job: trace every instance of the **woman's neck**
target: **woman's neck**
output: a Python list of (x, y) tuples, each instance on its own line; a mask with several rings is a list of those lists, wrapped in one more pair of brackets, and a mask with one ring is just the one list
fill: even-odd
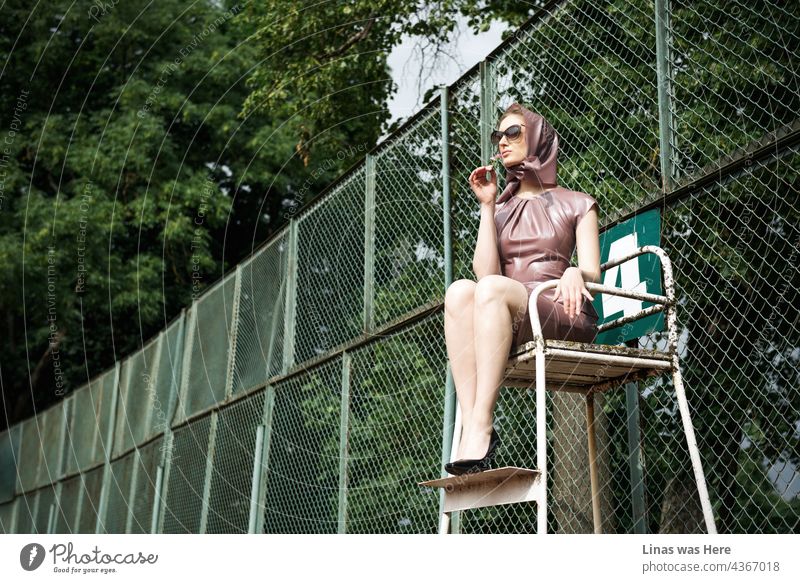
[(546, 192), (554, 187), (544, 187), (541, 183), (522, 180), (515, 196), (520, 196), (523, 198), (529, 198), (542, 195), (545, 191)]

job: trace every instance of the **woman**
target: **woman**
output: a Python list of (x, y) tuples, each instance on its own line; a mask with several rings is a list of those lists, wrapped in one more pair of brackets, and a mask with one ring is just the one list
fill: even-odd
[[(543, 338), (592, 342), (596, 336), (598, 316), (591, 303), (593, 299), (583, 282), (600, 282), (598, 216), (595, 199), (587, 194), (558, 186), (556, 177), (558, 146), (558, 135), (543, 117), (515, 103), (505, 111), (492, 135), (492, 143), (497, 145), (506, 172), (507, 184), (496, 202), (497, 177), (491, 166), (477, 167), (469, 177), (470, 186), (480, 203), (480, 224), (472, 267), (478, 281), (463, 279), (455, 281), (448, 287), (445, 298), (445, 336), (462, 417), (462, 434), (456, 460), (444, 466), (450, 474), (472, 473), (489, 469), (500, 439), (492, 424), (494, 407), (511, 348), (533, 339), (528, 302), (535, 287), (546, 280), (559, 279), (558, 286), (542, 292), (537, 300)], [(569, 267), (569, 261), (577, 245), (579, 267)]]

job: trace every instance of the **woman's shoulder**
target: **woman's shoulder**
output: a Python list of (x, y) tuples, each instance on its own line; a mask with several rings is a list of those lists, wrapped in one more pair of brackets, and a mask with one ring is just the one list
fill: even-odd
[(597, 203), (596, 199), (590, 195), (581, 191), (573, 190), (560, 186), (553, 189), (555, 195), (566, 204), (573, 205), (577, 207), (581, 207), (588, 204), (590, 206)]
[(572, 219), (575, 226), (581, 219), (592, 207), (596, 205), (599, 213), (599, 205), (596, 199), (590, 195), (581, 191), (573, 190), (561, 187), (554, 190), (554, 198), (558, 199), (564, 210), (564, 214)]

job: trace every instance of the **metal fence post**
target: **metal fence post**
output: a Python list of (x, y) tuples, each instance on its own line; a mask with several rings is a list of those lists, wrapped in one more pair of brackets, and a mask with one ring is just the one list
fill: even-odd
[(54, 532), (55, 512), (56, 504), (55, 502), (50, 504), (47, 524), (46, 533), (51, 534)]
[(234, 287), (234, 294), (232, 300), (230, 336), (228, 360), (227, 367), (225, 399), (229, 398), (232, 394), (234, 381), (236, 349), (238, 337), (238, 328), (242, 272), (241, 264), (237, 264), (236, 269)]
[[(171, 450), (173, 446), (173, 436), (171, 427), (177, 412), (178, 403), (183, 385), (184, 374), (188, 374), (188, 368), (185, 363), (191, 356), (191, 342), (186, 342), (186, 337), (193, 332), (193, 326), (187, 326), (186, 317), (186, 307), (181, 312), (175, 350), (175, 363), (177, 370), (173, 369), (170, 396), (167, 408), (167, 422), (162, 440), (164, 446), (160, 463), (157, 468), (156, 481), (150, 530), (151, 533), (160, 533), (163, 528), (163, 520), (166, 507), (166, 488), (171, 462)], [(192, 321), (194, 312), (192, 309)]]
[(17, 517), (22, 498), (21, 496), (16, 496), (13, 500), (12, 504), (13, 504), (10, 523), (8, 527), (7, 534), (17, 533)]
[(250, 507), (248, 525), (248, 534), (252, 534), (256, 533), (257, 516), (259, 505), (260, 494), (259, 490), (261, 481), (263, 449), (264, 433), (265, 428), (263, 424), (259, 424), (256, 428), (256, 438), (253, 469), (251, 477), (251, 484)]
[(348, 352), (342, 354), (342, 363), (340, 421), (339, 464), (338, 509), (338, 534), (346, 533), (347, 487), (347, 456), (349, 448), (348, 434), (349, 422), (350, 387), (350, 376), (352, 357)]
[[(440, 85), (441, 152), (441, 164), (443, 203), (444, 282), (445, 294), (453, 280), (451, 209), (449, 162), (449, 118), (448, 114), (449, 94), (449, 89), (447, 85)], [(446, 382), (445, 386), (441, 460), (441, 466), (450, 461), (454, 430), (456, 406), (456, 397), (450, 362), (446, 366)], [(444, 500), (445, 492), (442, 488), (439, 493), (439, 512), (442, 522), (439, 526), (439, 533), (446, 533), (448, 528), (444, 511)], [(452, 523), (457, 524), (457, 511), (452, 518)], [(446, 473), (442, 466), (440, 474), (444, 477)]]
[(10, 524), (5, 526), (7, 534), (16, 533), (17, 513), (22, 497), (16, 493), (22, 491), (21, 474), (21, 466), (22, 462), (21, 455), (21, 438), (23, 421), (7, 428), (7, 435), (11, 449), (13, 479), (13, 483), (11, 487), (11, 502), (12, 506)]
[(493, 63), (490, 59), (485, 59), (479, 63), (480, 85), (480, 148), (481, 162), (488, 161), (492, 154), (492, 145), (490, 139), (490, 129), (494, 127), (494, 123), (496, 115), (495, 106), (495, 98), (496, 92)]
[(131, 478), (126, 500), (128, 508), (124, 529), (124, 533), (129, 534), (131, 533), (133, 521), (135, 505), (134, 502), (136, 498), (137, 488), (137, 481), (139, 473), (139, 466), (141, 462), (141, 450), (137, 447), (131, 455), (133, 455), (133, 466), (131, 472)]
[(671, 101), (672, 91), (671, 80), (672, 74), (670, 52), (671, 33), (669, 0), (655, 0), (656, 51), (660, 152), (660, 166), (662, 177), (662, 191), (665, 195), (674, 189), (674, 167), (672, 158), (674, 149), (673, 136), (674, 123), (672, 115), (673, 109)]
[(156, 480), (154, 496), (153, 509), (151, 517), (150, 533), (155, 533), (159, 532), (159, 528), (163, 521), (161, 515), (163, 511), (162, 495), (164, 476), (164, 466), (160, 463), (156, 469)]
[(98, 506), (95, 528), (95, 533), (101, 533), (105, 531), (105, 514), (107, 509), (111, 476), (111, 461), (114, 445), (114, 438), (116, 426), (117, 411), (121, 365), (120, 361), (115, 361), (114, 380), (109, 416), (109, 424), (105, 441), (106, 445), (104, 453), (104, 465), (100, 499)]
[(291, 218), (289, 225), (289, 245), (287, 261), (287, 271), (286, 275), (288, 284), (287, 288), (285, 308), (283, 359), (283, 372), (287, 372), (294, 363), (296, 296), (298, 233), (298, 224), (297, 219)]
[(164, 435), (164, 450), (161, 464), (157, 467), (156, 486), (156, 492), (154, 498), (154, 503), (153, 514), (151, 522), (151, 533), (162, 533), (167, 504), (166, 503), (168, 491), (169, 477), (171, 472), (172, 450), (174, 446), (174, 434), (171, 429)]
[(145, 369), (147, 376), (147, 384), (145, 388), (148, 396), (147, 404), (148, 408), (145, 417), (145, 438), (149, 437), (152, 427), (155, 410), (156, 390), (155, 386), (159, 373), (165, 344), (168, 343), (167, 332), (167, 327), (160, 332), (156, 342), (156, 355)]
[(213, 472), (215, 445), (217, 428), (219, 421), (219, 415), (218, 411), (214, 411), (211, 415), (206, 463), (204, 483), (202, 495), (201, 518), (198, 532), (203, 535), (206, 531), (207, 525), (207, 520), (210, 503), (210, 496), (212, 473)]
[[(59, 434), (59, 441), (58, 470), (56, 476), (56, 480), (58, 480), (55, 496), (56, 513), (63, 515), (63, 509), (61, 505), (62, 485), (62, 478), (66, 472), (67, 468), (67, 464), (66, 443), (68, 431), (68, 427), (71, 417), (73, 400), (65, 397), (61, 402), (62, 420), (61, 428)], [(55, 533), (55, 528), (56, 516), (49, 532)]]
[(264, 513), (267, 484), (267, 472), (269, 461), (270, 450), (273, 425), (273, 414), (275, 398), (275, 387), (269, 384), (266, 388), (264, 407), (262, 422), (264, 428), (262, 450), (259, 465), (258, 505), (256, 517), (252, 530), (255, 533), (263, 533), (264, 529)]
[(365, 201), (364, 211), (365, 215), (364, 250), (364, 333), (370, 333), (374, 328), (374, 254), (375, 228), (375, 158), (367, 152), (365, 160)]
[[(666, 195), (674, 189), (674, 126), (672, 101), (672, 78), (670, 49), (671, 41), (670, 6), (669, 0), (655, 0), (656, 64), (659, 125), (659, 146), (662, 194)], [(634, 532), (638, 534), (647, 533), (646, 509), (639, 426), (638, 382), (626, 383), (626, 412), (628, 423), (629, 472), (630, 476), (634, 525)], [(634, 340), (627, 344), (635, 347), (639, 342)]]
[(41, 490), (35, 490), (32, 496), (33, 500), (29, 507), (30, 509), (31, 531), (38, 534), (37, 529), (37, 523), (38, 511), (41, 500)]
[(86, 497), (86, 482), (84, 472), (79, 472), (80, 482), (77, 499), (76, 510), (73, 523), (71, 527), (71, 532), (76, 533), (80, 533), (80, 520), (83, 510), (84, 500)]
[[(191, 336), (194, 331), (194, 320), (195, 310), (190, 306), (189, 322), (187, 322), (187, 308), (182, 309), (181, 314), (178, 337), (176, 342), (175, 359), (178, 370), (173, 372), (172, 379), (172, 389), (170, 393), (170, 400), (168, 404), (166, 432), (170, 431), (176, 415), (184, 384), (188, 384), (188, 373), (191, 357)], [(184, 383), (184, 376), (187, 376), (186, 383)]]
[[(629, 476), (630, 474), (633, 518), (633, 532), (637, 534), (647, 534), (647, 528), (643, 463), (639, 423), (640, 417), (639, 398), (639, 384), (637, 380), (625, 384), (627, 428)], [(638, 340), (634, 339), (626, 342), (627, 346), (638, 348)]]
[[(479, 64), (480, 88), (480, 113), (479, 128), (481, 162), (489, 159), (492, 153), (492, 146), (489, 136), (489, 128), (493, 128), (496, 115), (495, 108), (495, 98), (496, 92), (493, 62), (489, 59), (484, 59)], [(455, 417), (456, 405), (456, 397), (451, 368), (448, 363), (446, 392), (448, 401), (452, 401), (452, 416)], [(460, 533), (460, 512), (456, 511), (451, 513), (450, 532), (454, 534)], [(443, 176), (446, 176), (446, 191), (448, 199), (446, 215), (449, 215), (449, 165), (444, 175), (445, 165), (449, 164), (449, 155), (443, 157)], [(443, 118), (443, 151), (447, 150), (449, 144), (446, 124), (449, 120)], [(446, 265), (451, 268), (449, 279), (445, 281), (448, 287), (452, 281), (452, 261), (446, 261)], [(444, 497), (443, 490), (440, 495), (440, 512), (443, 507)], [(449, 229), (445, 232), (446, 242), (451, 239), (451, 233)], [(452, 437), (453, 431), (450, 431), (450, 444), (452, 448)], [(448, 448), (446, 461), (449, 461), (450, 448)], [(446, 100), (444, 106), (446, 113), (447, 107)]]

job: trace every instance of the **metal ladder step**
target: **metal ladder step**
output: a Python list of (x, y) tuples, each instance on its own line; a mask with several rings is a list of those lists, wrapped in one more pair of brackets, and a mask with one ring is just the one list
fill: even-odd
[(541, 502), (541, 472), (537, 469), (524, 468), (512, 466), (506, 466), (476, 473), (451, 476), (417, 483), (422, 486), (445, 489), (443, 513), (455, 511), (530, 501)]

